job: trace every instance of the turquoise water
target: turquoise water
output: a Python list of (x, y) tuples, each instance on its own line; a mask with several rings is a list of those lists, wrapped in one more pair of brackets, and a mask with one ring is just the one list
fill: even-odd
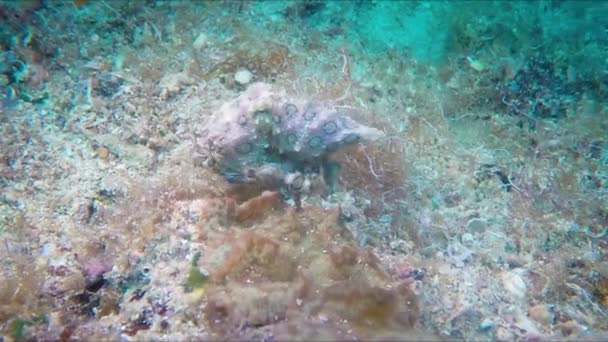
[(5, 340), (386, 340), (608, 340), (608, 133), (608, 1), (239, 1), (7, 0), (0, 2), (0, 328)]

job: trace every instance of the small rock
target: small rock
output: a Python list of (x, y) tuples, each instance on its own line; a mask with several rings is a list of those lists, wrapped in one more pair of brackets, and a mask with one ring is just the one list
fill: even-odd
[(25, 223), (24, 214), (21, 212), (17, 212), (14, 217), (14, 221), (13, 226), (14, 227), (18, 229), (23, 229), (21, 228), (25, 227)]
[(495, 336), (497, 341), (513, 341), (515, 337), (513, 333), (506, 328), (502, 327), (499, 327), (496, 332), (496, 336)]
[(522, 267), (526, 264), (525, 263), (519, 256), (515, 255), (507, 255), (505, 261), (509, 269), (521, 268)]
[(581, 325), (576, 322), (572, 320), (570, 320), (565, 322), (561, 322), (556, 325), (556, 329), (561, 332), (562, 336), (567, 337), (567, 336), (576, 335), (580, 334), (584, 329)]
[(494, 325), (493, 321), (491, 319), (487, 318), (486, 318), (481, 322), (480, 326), (480, 330), (484, 332), (486, 332), (490, 330)]
[(474, 238), (472, 234), (468, 233), (465, 233), (461, 236), (462, 244), (468, 247), (471, 247), (474, 243), (475, 238)]
[(92, 59), (83, 65), (85, 69), (97, 71), (108, 71), (110, 68), (109, 64), (105, 61), (103, 57), (99, 56), (97, 56)]
[(245, 69), (241, 69), (235, 73), (234, 78), (237, 83), (241, 85), (246, 85), (246, 84), (250, 83), (253, 77), (252, 73), (249, 70)]
[(196, 51), (200, 51), (200, 50), (208, 45), (208, 38), (206, 34), (202, 33), (200, 33), (195, 39), (192, 46), (195, 50)]
[(527, 291), (527, 286), (523, 278), (515, 271), (506, 271), (502, 273), (502, 282), (505, 289), (515, 298), (519, 300), (525, 299)]
[(486, 221), (481, 219), (476, 218), (470, 219), (467, 224), (467, 230), (471, 233), (477, 233), (482, 232), (485, 230), (486, 226)]
[(97, 80), (98, 84), (95, 88), (95, 92), (99, 95), (106, 97), (111, 97), (118, 92), (124, 81), (116, 75), (108, 73), (103, 73), (105, 74), (100, 75)]
[(483, 71), (486, 68), (484, 64), (478, 60), (477, 60), (471, 56), (467, 56), (466, 60), (468, 61), (470, 67), (476, 71), (479, 72)]
[(181, 72), (176, 74), (172, 73), (166, 75), (160, 80), (159, 85), (161, 90), (160, 95), (161, 99), (165, 100), (174, 95), (180, 92), (185, 86), (189, 86), (195, 83), (194, 79), (189, 75), (184, 72)]
[(546, 307), (548, 306), (543, 304), (539, 304), (530, 308), (528, 312), (530, 318), (535, 321), (544, 325), (551, 325), (554, 321), (554, 314)]
[(100, 159), (107, 159), (109, 156), (109, 150), (105, 147), (99, 147), (97, 151), (97, 154)]

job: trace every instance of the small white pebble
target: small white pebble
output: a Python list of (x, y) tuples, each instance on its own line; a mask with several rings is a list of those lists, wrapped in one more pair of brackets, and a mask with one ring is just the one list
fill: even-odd
[(193, 47), (196, 51), (200, 51), (203, 48), (207, 46), (208, 42), (208, 38), (206, 34), (202, 33), (200, 33), (195, 39), (193, 43)]
[(512, 332), (511, 332), (507, 329), (503, 327), (499, 327), (496, 332), (495, 336), (497, 341), (510, 341), (514, 340), (514, 336), (515, 337)]
[(481, 62), (478, 60), (477, 60), (470, 56), (469, 56), (466, 58), (469, 63), (469, 66), (476, 71), (479, 72), (483, 71), (485, 69), (485, 65)]
[(249, 70), (245, 69), (241, 69), (235, 73), (234, 78), (237, 83), (241, 85), (246, 85), (246, 84), (250, 83), (253, 77), (252, 73)]
[(515, 298), (519, 300), (523, 300), (526, 297), (527, 287), (525, 282), (521, 276), (515, 272), (506, 271), (502, 273), (502, 280), (504, 288)]

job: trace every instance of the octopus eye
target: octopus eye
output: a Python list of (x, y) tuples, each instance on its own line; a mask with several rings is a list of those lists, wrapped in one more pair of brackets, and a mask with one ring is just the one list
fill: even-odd
[(333, 121), (328, 121), (330, 122), (325, 123), (322, 128), (325, 133), (325, 134), (329, 135), (334, 134), (337, 130), (337, 124)]
[(298, 109), (295, 104), (290, 103), (288, 103), (284, 105), (283, 110), (284, 115), (288, 118), (290, 118), (296, 115), (298, 111)]
[(347, 144), (353, 143), (358, 141), (360, 140), (360, 136), (356, 134), (349, 134), (344, 138), (344, 142)]
[(299, 172), (294, 172), (296, 173), (290, 173), (286, 175), (284, 179), (283, 179), (289, 190), (299, 192), (303, 188), (305, 181), (305, 180), (304, 176)]
[(294, 190), (299, 190), (302, 188), (304, 181), (304, 179), (302, 175), (296, 175), (291, 182), (290, 187)]
[(253, 149), (253, 145), (250, 143), (242, 143), (236, 147), (236, 151), (241, 154), (246, 154), (250, 153)]
[(322, 143), (322, 141), (321, 137), (315, 136), (316, 137), (312, 137), (308, 142), (309, 147), (313, 148), (314, 149), (321, 147)]
[(238, 124), (241, 126), (246, 126), (248, 121), (247, 117), (244, 114), (240, 115), (240, 116), (238, 120)]

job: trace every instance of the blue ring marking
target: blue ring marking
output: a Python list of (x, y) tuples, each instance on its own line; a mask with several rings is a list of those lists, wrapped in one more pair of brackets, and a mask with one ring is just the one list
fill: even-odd
[(330, 135), (335, 133), (336, 132), (338, 128), (336, 123), (333, 121), (329, 121), (324, 124), (322, 128), (326, 135)]
[(323, 142), (322, 141), (321, 137), (317, 136), (313, 137), (308, 141), (309, 148), (310, 147), (314, 149), (321, 147)]

